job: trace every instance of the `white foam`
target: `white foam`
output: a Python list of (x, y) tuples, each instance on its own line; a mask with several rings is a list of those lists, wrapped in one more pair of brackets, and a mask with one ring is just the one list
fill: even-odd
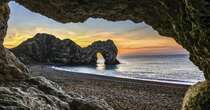
[(49, 67), (54, 69), (57, 70), (62, 71), (73, 72), (77, 72), (79, 74), (92, 74), (102, 76), (106, 76), (120, 78), (132, 79), (136, 80), (149, 81), (157, 82), (166, 83), (173, 84), (188, 85), (192, 85), (202, 80), (179, 80), (163, 79), (152, 79), (146, 78), (148, 79), (144, 78), (138, 78), (130, 77), (121, 75), (117, 74), (119, 75), (111, 74), (97, 74), (94, 72), (80, 72), (68, 69), (68, 68), (63, 67), (59, 67), (51, 66), (53, 67)]

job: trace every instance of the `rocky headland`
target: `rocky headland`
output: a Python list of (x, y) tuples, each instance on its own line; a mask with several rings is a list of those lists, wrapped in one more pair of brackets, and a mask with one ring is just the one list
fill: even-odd
[(97, 64), (97, 54), (100, 53), (103, 57), (105, 60), (105, 64), (110, 65), (112, 65), (119, 64), (119, 60), (118, 62), (117, 57), (118, 50), (116, 46), (112, 40), (102, 41), (96, 41), (92, 43), (92, 44), (88, 46), (83, 48), (76, 44), (76, 43), (69, 39), (61, 40), (52, 35), (47, 34), (43, 33), (39, 33), (34, 36), (34, 37), (23, 42), (23, 43), (16, 47), (10, 50), (20, 59), (20, 60), (26, 64), (46, 64), (67, 65), (72, 65), (93, 64)]

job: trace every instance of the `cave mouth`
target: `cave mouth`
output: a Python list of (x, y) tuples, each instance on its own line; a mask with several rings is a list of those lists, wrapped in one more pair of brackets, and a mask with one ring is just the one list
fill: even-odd
[[(154, 29), (158, 31), (160, 35), (172, 37), (173, 38), (186, 49), (190, 52), (190, 60), (203, 71), (206, 79), (210, 79), (209, 62), (209, 32), (209, 16), (202, 16), (210, 14), (206, 10), (209, 6), (209, 1), (205, 0), (199, 1), (178, 1), (174, 0), (174, 2), (168, 1), (156, 1), (152, 0), (146, 1), (126, 1), (122, 2), (109, 0), (111, 1), (87, 1), (85, 0), (81, 2), (75, 1), (71, 1), (61, 0), (56, 2), (52, 1), (47, 6), (46, 8), (43, 4), (47, 1), (35, 0), (37, 1), (15, 0), (19, 3), (30, 10), (41, 14), (55, 20), (63, 23), (74, 22), (83, 22), (91, 17), (98, 18), (103, 18), (109, 20), (115, 21), (124, 20), (131, 20), (137, 23), (144, 21), (147, 24), (151, 25)], [(2, 3), (9, 1), (6, 0)], [(190, 8), (194, 6), (196, 8)], [(204, 8), (199, 8), (204, 6)], [(139, 6), (136, 2), (138, 2)]]
[[(145, 23), (151, 25), (160, 35), (164, 36), (168, 36), (173, 38), (187, 50), (190, 54), (189, 56), (191, 61), (203, 71), (206, 80), (208, 80), (203, 83), (199, 83), (191, 89), (195, 89), (197, 95), (195, 96), (193, 91), (187, 91), (190, 93), (184, 102), (183, 110), (191, 108), (202, 108), (210, 101), (201, 99), (206, 99), (206, 93), (209, 98), (209, 84), (210, 76), (209, 45), (209, 14), (208, 10), (210, 1), (206, 0), (197, 1), (185, 0), (180, 1), (176, 0), (171, 1), (163, 0), (159, 1), (155, 0), (151, 0), (127, 1), (127, 0), (120, 2), (116, 0), (98, 1), (93, 0), (93, 2), (86, 0), (80, 2), (76, 1), (58, 0), (60, 1), (51, 1), (46, 5), (46, 1), (40, 0), (15, 0), (19, 3), (31, 10), (63, 23), (72, 22), (83, 22), (91, 17), (108, 19), (113, 21), (124, 20), (131, 20), (136, 23), (140, 22), (145, 21)], [(1, 72), (4, 77), (0, 77), (4, 80), (10, 79), (26, 79), (28, 78), (26, 74), (29, 73), (26, 68), (22, 63), (17, 60), (15, 56), (1, 45), (0, 44), (1, 68)], [(5, 35), (7, 28), (7, 23), (9, 10), (6, 3), (10, 0), (3, 0), (2, 5), (0, 9), (1, 13), (0, 22), (1, 20), (0, 29), (0, 40), (1, 44), (3, 43)], [(205, 89), (199, 84), (206, 86)], [(200, 98), (200, 93), (202, 95)], [(193, 102), (190, 100), (193, 99)]]
[[(49, 33), (55, 35), (61, 39), (70, 39), (77, 42), (81, 47), (87, 46), (92, 42), (100, 40), (105, 41), (111, 38), (115, 41), (119, 47), (119, 51), (120, 57), (126, 58), (129, 57), (133, 57), (153, 55), (158, 55), (160, 54), (165, 55), (188, 54), (184, 49), (171, 38), (167, 37), (161, 36), (150, 26), (143, 22), (141, 23), (135, 23), (129, 20), (123, 21), (115, 21), (115, 22), (102, 19), (91, 18), (87, 19), (84, 23), (70, 23), (64, 24), (60, 23), (38, 14), (33, 13), (27, 9), (19, 5), (14, 2), (10, 2), (11, 13), (9, 23), (8, 35), (7, 36), (4, 43), (7, 48), (12, 47), (12, 44), (19, 43), (28, 38), (30, 38), (34, 35), (41, 32)], [(134, 74), (140, 71), (135, 71), (136, 67), (127, 68), (124, 62), (122, 62), (122, 66), (106, 66), (106, 65), (98, 70), (113, 70), (114, 72), (118, 72), (116, 76), (123, 77), (138, 77), (145, 76), (145, 74), (141, 74), (140, 76)], [(199, 81), (204, 77), (200, 77), (200, 72), (196, 68), (192, 75), (194, 78), (198, 75), (194, 75), (195, 71), (198, 73)], [(145, 73), (149, 75), (154, 76), (155, 71), (146, 71)], [(21, 23), (22, 16), (26, 17), (22, 23), (26, 24), (24, 27)], [(13, 31), (18, 29), (19, 27), (21, 33), (14, 33)], [(176, 72), (177, 76), (181, 77), (182, 72)], [(118, 73), (124, 73), (122, 72), (126, 72), (126, 75), (121, 75)], [(126, 71), (133, 69), (133, 73)], [(98, 50), (103, 53), (103, 49)], [(12, 25), (17, 25), (17, 27), (13, 27)], [(165, 80), (174, 80), (172, 78)], [(157, 71), (166, 69), (162, 68)], [(81, 28), (82, 32), (78, 32)], [(109, 72), (106, 74), (114, 74)], [(20, 23), (15, 21), (20, 20)], [(86, 34), (80, 34), (82, 33), (88, 33)], [(136, 62), (133, 59), (132, 62)], [(140, 65), (137, 62), (136, 65)], [(152, 67), (155, 65), (149, 65)], [(14, 41), (19, 41), (17, 42), (11, 42)], [(182, 71), (180, 70), (177, 69), (177, 71)], [(21, 36), (26, 36), (25, 38)], [(96, 61), (93, 59), (94, 63)], [(190, 82), (191, 84), (195, 82)], [(102, 63), (106, 63), (105, 61)], [(174, 69), (174, 67), (170, 69)], [(28, 31), (33, 30), (35, 31)], [(106, 59), (105, 57), (102, 58)], [(175, 79), (178, 80), (178, 78)]]

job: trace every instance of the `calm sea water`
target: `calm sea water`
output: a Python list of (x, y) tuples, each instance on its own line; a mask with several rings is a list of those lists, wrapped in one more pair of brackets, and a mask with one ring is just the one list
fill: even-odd
[(99, 61), (96, 67), (94, 66), (85, 66), (57, 67), (53, 66), (52, 68), (59, 70), (66, 71), (74, 72), (78, 72), (78, 74), (92, 74), (108, 76), (124, 78), (154, 81), (161, 82), (169, 83), (184, 84), (191, 85), (199, 81), (204, 80), (203, 73), (195, 66), (192, 63), (189, 59), (189, 55), (165, 55), (159, 56), (161, 55), (157, 56), (143, 56), (124, 58), (119, 58), (119, 59), (122, 64), (121, 64), (114, 66), (106, 66), (103, 64), (103, 60), (99, 60)]

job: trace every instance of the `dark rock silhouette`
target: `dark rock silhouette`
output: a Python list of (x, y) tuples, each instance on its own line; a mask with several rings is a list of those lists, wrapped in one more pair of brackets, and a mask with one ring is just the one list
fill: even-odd
[(102, 41), (97, 41), (88, 46), (84, 48), (82, 48), (74, 42), (73, 41), (68, 39), (62, 40), (59, 39), (52, 35), (38, 33), (40, 34), (37, 34), (32, 38), (25, 41), (21, 44), (15, 48), (11, 49), (12, 52), (23, 62), (27, 64), (41, 63), (50, 64), (70, 65), (91, 64), (96, 64), (97, 62), (97, 53), (101, 53), (105, 60), (105, 64), (110, 65), (119, 64), (119, 61), (116, 59), (118, 50), (113, 41), (112, 40)]

